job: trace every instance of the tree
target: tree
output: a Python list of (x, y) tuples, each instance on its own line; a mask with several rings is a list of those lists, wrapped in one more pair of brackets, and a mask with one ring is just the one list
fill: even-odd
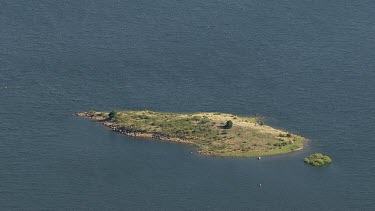
[(232, 128), (233, 124), (234, 123), (230, 120), (228, 121), (227, 121), (225, 126), (224, 127), (225, 129), (229, 129)]
[(117, 113), (116, 111), (111, 111), (108, 116), (109, 116), (109, 119), (112, 119), (116, 117)]

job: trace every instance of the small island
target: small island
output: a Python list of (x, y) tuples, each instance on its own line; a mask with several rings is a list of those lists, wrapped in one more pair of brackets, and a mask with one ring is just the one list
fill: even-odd
[(146, 111), (123, 111), (101, 112), (93, 111), (78, 113), (76, 115), (97, 121), (117, 132), (134, 137), (147, 138), (191, 144), (200, 147), (198, 153), (205, 155), (240, 157), (248, 157), (268, 155), (281, 154), (295, 151), (303, 148), (303, 144), (306, 139), (298, 135), (270, 127), (264, 124), (260, 118), (252, 117), (242, 117), (230, 114), (214, 112), (184, 113), (171, 113), (157, 112), (145, 110)]
[(304, 159), (304, 162), (310, 164), (314, 166), (322, 166), (331, 163), (332, 161), (330, 157), (326, 155), (324, 155), (320, 153), (315, 153)]

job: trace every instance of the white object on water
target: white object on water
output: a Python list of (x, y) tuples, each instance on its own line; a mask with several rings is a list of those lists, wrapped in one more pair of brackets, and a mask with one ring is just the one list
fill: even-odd
[(258, 157), (258, 160), (261, 160), (261, 157)]
[(259, 184), (259, 187), (262, 187), (262, 184)]

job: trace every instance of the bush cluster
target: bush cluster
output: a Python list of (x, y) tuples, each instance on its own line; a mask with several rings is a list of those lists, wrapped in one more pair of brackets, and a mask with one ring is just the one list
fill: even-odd
[(292, 136), (290, 133), (286, 133), (286, 134), (281, 133), (280, 132), (279, 137), (288, 137), (288, 138)]
[(108, 116), (110, 120), (111, 119), (114, 119), (116, 117), (117, 113), (116, 111), (111, 111)]
[(321, 166), (332, 162), (331, 158), (329, 156), (321, 154), (322, 153), (315, 153), (304, 159), (304, 162), (310, 164), (314, 166)]

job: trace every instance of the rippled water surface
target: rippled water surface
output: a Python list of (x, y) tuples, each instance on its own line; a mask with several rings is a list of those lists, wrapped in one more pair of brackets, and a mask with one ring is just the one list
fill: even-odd
[[(155, 209), (214, 210), (274, 209), (278, 210), (375, 209), (375, 15), (375, 3), (371, 1), (274, 1), (232, 0), (178, 1), (174, 0), (102, 1), (72, 1), (42, 0), (36, 1), (0, 0), (0, 208), (5, 209), (92, 209), (97, 210), (120, 209), (143, 210)], [(284, 155), (265, 157), (261, 160), (206, 157), (193, 154), (194, 148), (186, 145), (131, 138), (114, 133), (96, 123), (72, 116), (73, 112), (90, 110), (143, 109), (181, 112), (218, 111), (250, 116), (258, 114), (265, 116), (267, 124), (306, 136), (311, 140), (303, 151)], [(314, 168), (304, 164), (302, 159), (313, 152), (322, 152), (330, 155), (335, 163), (322, 168)]]

